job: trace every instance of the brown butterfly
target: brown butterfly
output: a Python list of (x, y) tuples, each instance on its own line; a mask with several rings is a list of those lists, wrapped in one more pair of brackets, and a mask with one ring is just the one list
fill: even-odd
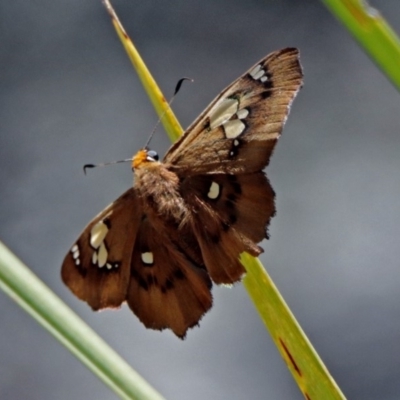
[(125, 301), (146, 327), (159, 330), (169, 328), (182, 339), (189, 328), (193, 327), (212, 306), (211, 281), (220, 284), (231, 284), (239, 280), (246, 271), (238, 259), (243, 251), (257, 257), (263, 250), (256, 244), (268, 236), (266, 229), (275, 212), (274, 192), (262, 169), (267, 165), (288, 115), (291, 103), (302, 85), (302, 72), (297, 49), (288, 48), (269, 54), (219, 94), (216, 98), (169, 150), (161, 163), (155, 151), (143, 148), (133, 157), (134, 185), (90, 222), (67, 255), (62, 266), (62, 279), (75, 295), (86, 302), (95, 310), (111, 307), (118, 307)]

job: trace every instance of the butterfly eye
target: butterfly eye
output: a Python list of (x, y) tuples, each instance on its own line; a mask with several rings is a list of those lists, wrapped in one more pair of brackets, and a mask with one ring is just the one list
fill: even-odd
[(150, 161), (158, 161), (159, 159), (159, 157), (156, 151), (152, 150), (149, 150), (147, 153), (147, 160)]

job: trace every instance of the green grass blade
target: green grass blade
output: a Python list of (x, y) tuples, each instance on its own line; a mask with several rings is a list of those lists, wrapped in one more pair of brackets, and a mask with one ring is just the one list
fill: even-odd
[[(243, 282), (255, 306), (290, 370), (300, 389), (306, 398), (315, 399), (333, 400), (345, 398), (312, 346), (291, 312), (277, 289), (258, 260), (244, 253), (242, 257), (242, 262), (248, 272)], [(129, 37), (126, 33), (108, 0), (103, 0), (112, 19), (113, 24), (144, 86), (147, 93), (153, 92), (150, 97), (159, 115), (168, 107), (162, 94), (146, 67)], [(168, 123), (166, 130), (171, 140), (175, 141), (183, 132), (179, 124)], [(172, 121), (176, 119), (170, 109), (166, 114)]]
[(102, 0), (110, 16), (115, 29), (139, 77), (159, 117), (163, 116), (161, 123), (171, 139), (172, 140), (176, 140), (183, 131), (182, 127), (169, 106), (162, 93), (146, 66), (135, 47), (133, 43), (127, 34), (112, 6), (109, 0)]
[(74, 313), (7, 248), (4, 244), (0, 242), (0, 288), (5, 292), (43, 326), (105, 383), (123, 399), (154, 400), (163, 400), (162, 396), (157, 392), (142, 378), (89, 327)]
[(247, 273), (244, 279), (243, 283), (259, 314), (261, 319), (271, 335), (274, 342), (306, 399), (316, 399), (333, 400), (346, 399), (339, 388), (298, 323), (281, 295), (259, 260), (254, 258), (247, 254), (243, 254), (241, 262), (246, 266)]
[(400, 42), (399, 38), (386, 21), (379, 13), (378, 11), (368, 6), (365, 1), (357, 0), (321, 0), (328, 8), (346, 27), (397, 88), (400, 91)]

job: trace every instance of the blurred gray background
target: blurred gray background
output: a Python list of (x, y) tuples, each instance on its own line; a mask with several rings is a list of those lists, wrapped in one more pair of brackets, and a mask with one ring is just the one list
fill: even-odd
[[(180, 0), (175, 2), (115, 0), (114, 4), (124, 24), (165, 94), (170, 96), (179, 77), (192, 76), (196, 82), (184, 86), (173, 107), (185, 128), (217, 93), (267, 53), (286, 46), (300, 47), (306, 82), (295, 103), (286, 127), (267, 172), (277, 193), (278, 213), (270, 226), (271, 240), (262, 244), (265, 250), (261, 259), (343, 392), (350, 399), (400, 399), (400, 109), (399, 94), (332, 15), (318, 1)], [(31, 1), (14, 0), (0, 4), (0, 238), (123, 357), (168, 399), (299, 399), (303, 398), (240, 283), (232, 289), (214, 287), (214, 307), (182, 342), (171, 333), (147, 331), (127, 309), (93, 313), (86, 304), (76, 299), (60, 281), (60, 266), (64, 256), (86, 223), (133, 183), (129, 164), (100, 169), (83, 176), (82, 164), (128, 158), (143, 145), (157, 118), (120, 44), (100, 1), (57, 0)], [(7, 296), (0, 292), (0, 399), (113, 399), (117, 397)], [(375, 0), (373, 4), (400, 32), (400, 2), (396, 0)], [(169, 143), (161, 127), (151, 145), (162, 155)]]

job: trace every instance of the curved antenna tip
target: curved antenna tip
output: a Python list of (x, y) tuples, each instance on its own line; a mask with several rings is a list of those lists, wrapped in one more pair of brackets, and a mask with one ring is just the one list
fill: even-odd
[(184, 77), (177, 82), (173, 96), (171, 98), (168, 103), (168, 108), (164, 109), (159, 118), (145, 145), (144, 148), (147, 149), (154, 134), (158, 126), (165, 114), (167, 112), (175, 98), (175, 97), (179, 91), (184, 81), (189, 81), (193, 82), (194, 81), (192, 78)]
[(86, 169), (90, 168), (94, 168), (97, 167), (93, 164), (85, 164), (83, 167), (84, 174), (86, 175), (87, 173), (86, 174)]
[(194, 82), (195, 81), (191, 78), (187, 77), (184, 77), (180, 79), (179, 80), (176, 85), (173, 97), (178, 93), (182, 85), (185, 80), (192, 82)]

